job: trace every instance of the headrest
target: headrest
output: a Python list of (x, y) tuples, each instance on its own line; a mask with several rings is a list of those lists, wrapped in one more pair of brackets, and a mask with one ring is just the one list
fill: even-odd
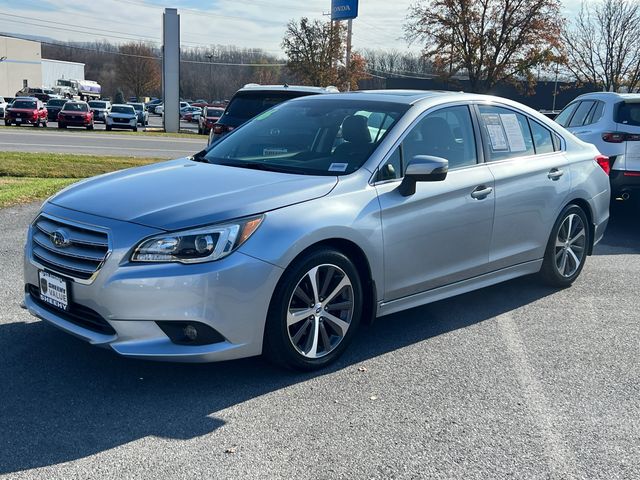
[(342, 126), (342, 136), (344, 140), (353, 143), (371, 143), (371, 138), (366, 117), (359, 115), (353, 115), (344, 119)]

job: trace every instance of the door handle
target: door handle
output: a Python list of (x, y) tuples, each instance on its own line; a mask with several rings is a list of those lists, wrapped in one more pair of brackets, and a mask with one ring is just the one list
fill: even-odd
[(550, 180), (556, 181), (564, 174), (563, 170), (556, 168), (554, 168), (549, 171), (548, 175), (547, 175)]
[(483, 185), (475, 188), (471, 193), (471, 197), (478, 200), (481, 200), (485, 198), (490, 194), (492, 193), (493, 189), (492, 187), (487, 187)]

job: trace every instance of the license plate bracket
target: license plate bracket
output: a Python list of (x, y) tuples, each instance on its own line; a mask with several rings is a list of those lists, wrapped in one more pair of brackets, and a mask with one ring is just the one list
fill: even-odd
[(68, 311), (69, 307), (69, 285), (67, 280), (59, 276), (46, 271), (39, 270), (39, 277), (40, 300), (61, 310)]

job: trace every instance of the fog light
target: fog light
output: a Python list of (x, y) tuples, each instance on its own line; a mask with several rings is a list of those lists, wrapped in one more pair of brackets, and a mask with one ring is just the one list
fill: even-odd
[(189, 324), (184, 327), (183, 332), (184, 336), (189, 340), (191, 341), (195, 341), (197, 339), (198, 333), (197, 329), (192, 325)]

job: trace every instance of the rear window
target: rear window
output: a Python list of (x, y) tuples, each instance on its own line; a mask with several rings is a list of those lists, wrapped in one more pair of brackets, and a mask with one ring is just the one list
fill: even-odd
[(142, 111), (143, 109), (143, 104), (131, 104), (132, 107), (137, 111)]
[(634, 126), (640, 126), (640, 103), (633, 103), (623, 102), (618, 105), (615, 115), (615, 122), (617, 123)]
[(66, 103), (68, 102), (68, 100), (62, 99), (52, 99), (47, 102), (47, 106), (51, 106), (55, 107), (62, 106)]
[(89, 104), (90, 107), (95, 108), (106, 108), (106, 102), (100, 101), (90, 101)]
[(240, 119), (247, 120), (280, 103), (293, 98), (310, 95), (312, 93), (302, 92), (266, 92), (244, 92), (236, 94), (228, 106), (225, 115)]
[(216, 108), (207, 108), (206, 112), (206, 116), (211, 117), (219, 117), (224, 113), (224, 109)]
[(17, 100), (13, 102), (12, 106), (13, 108), (30, 109), (35, 109), (37, 104), (36, 101), (22, 100)]

